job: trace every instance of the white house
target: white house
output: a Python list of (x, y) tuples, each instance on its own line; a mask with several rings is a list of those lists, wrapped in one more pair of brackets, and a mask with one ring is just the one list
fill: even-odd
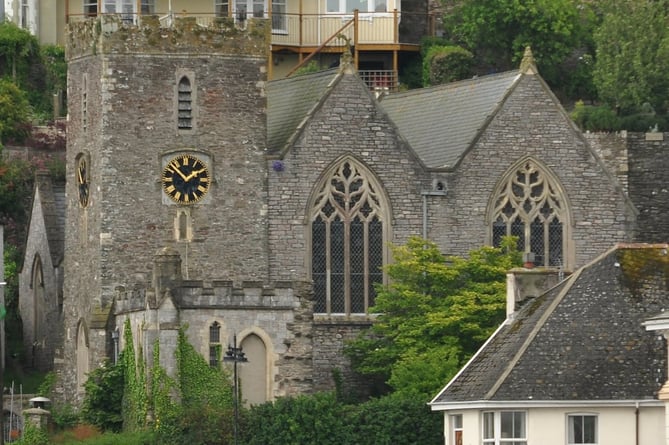
[(527, 292), (528, 275), (535, 278), (544, 274), (539, 270), (511, 273), (509, 279), (509, 317), (467, 364), (430, 403), (432, 410), (444, 412), (444, 442), (449, 445), (513, 444), (560, 445), (582, 444), (635, 445), (669, 444), (669, 431), (661, 389), (667, 380), (667, 349), (664, 337), (652, 331), (669, 328), (666, 317), (656, 315), (669, 307), (669, 244), (620, 244), (545, 292)]

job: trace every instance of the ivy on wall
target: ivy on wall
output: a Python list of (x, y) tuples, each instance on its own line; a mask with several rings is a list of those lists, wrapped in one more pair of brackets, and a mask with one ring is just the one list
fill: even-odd
[(121, 355), (121, 359), (124, 370), (124, 382), (125, 380), (123, 399), (123, 429), (127, 431), (134, 431), (146, 428), (148, 402), (145, 373), (145, 368), (141, 353), (141, 345), (139, 355), (135, 353), (133, 337), (129, 319), (126, 319), (124, 326), (124, 337), (125, 347)]

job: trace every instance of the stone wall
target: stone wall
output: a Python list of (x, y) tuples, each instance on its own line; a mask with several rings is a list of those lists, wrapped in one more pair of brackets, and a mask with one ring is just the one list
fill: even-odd
[(643, 242), (667, 242), (669, 235), (669, 135), (665, 133), (628, 133), (629, 171), (629, 193), (639, 212), (638, 234), (637, 240)]
[(494, 118), (451, 176), (448, 194), (445, 199), (436, 199), (430, 214), (430, 238), (437, 241), (447, 253), (466, 255), (471, 249), (490, 243), (488, 207), (492, 196), (499, 182), (514, 164), (527, 157), (531, 157), (546, 166), (558, 180), (566, 195), (566, 202), (572, 217), (568, 223), (571, 228), (570, 250), (565, 253), (567, 270), (572, 270), (583, 265), (617, 242), (630, 240), (629, 232), (634, 225), (634, 210), (621, 188), (597, 158), (547, 87), (537, 76), (525, 75)]
[[(219, 27), (203, 29), (188, 21), (178, 22), (173, 28), (160, 28), (157, 21), (144, 21), (141, 27), (127, 26), (105, 15), (97, 20), (74, 25), (70, 31), (68, 77), (69, 81), (68, 176), (68, 229), (66, 239), (64, 296), (66, 335), (63, 372), (66, 388), (72, 388), (76, 379), (72, 364), (76, 362), (76, 331), (81, 322), (97, 331), (90, 336), (90, 370), (98, 366), (111, 352), (111, 305), (119, 286), (131, 289), (152, 279), (154, 253), (167, 245), (182, 257), (182, 274), (185, 280), (266, 281), (269, 274), (266, 248), (265, 97), (266, 63), (269, 50), (267, 28), (262, 21), (240, 30), (218, 21)], [(197, 204), (185, 207), (174, 204), (163, 193), (160, 179), (168, 158), (184, 153), (193, 153), (206, 160), (212, 181), (208, 194)], [(178, 82), (187, 75), (192, 86), (192, 129), (180, 129), (177, 124)], [(90, 157), (90, 195), (88, 207), (79, 206), (75, 172), (76, 158), (82, 154)], [(178, 218), (183, 213), (188, 219), (187, 237), (177, 240)]]

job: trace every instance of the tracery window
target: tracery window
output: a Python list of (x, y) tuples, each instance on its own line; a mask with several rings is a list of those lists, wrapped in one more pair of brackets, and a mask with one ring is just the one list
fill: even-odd
[(178, 86), (178, 128), (181, 130), (188, 130), (192, 129), (192, 89), (190, 80), (184, 75), (180, 80)]
[(513, 171), (503, 183), (494, 199), (494, 205), (492, 215), (492, 243), (495, 247), (500, 245), (502, 237), (510, 235), (518, 237), (518, 248), (521, 252), (534, 254), (535, 265), (557, 267), (565, 265), (564, 253), (565, 249), (567, 214), (566, 203), (557, 185), (539, 165), (531, 160), (526, 160)]
[(387, 206), (380, 187), (369, 172), (352, 159), (345, 159), (334, 168), (317, 190), (311, 214), (311, 269), (315, 295), (314, 312), (322, 314), (365, 314), (374, 303), (375, 291), (373, 285), (383, 281), (382, 267), (384, 263), (384, 242), (387, 229)]

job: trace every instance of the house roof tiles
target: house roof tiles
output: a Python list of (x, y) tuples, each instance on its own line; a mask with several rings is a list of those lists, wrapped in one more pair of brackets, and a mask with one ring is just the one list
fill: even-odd
[(538, 400), (547, 401), (605, 400), (635, 400), (653, 398), (667, 378), (666, 342), (655, 333), (646, 331), (641, 323), (669, 307), (669, 258), (666, 245), (620, 245), (605, 254), (545, 294), (526, 302), (510, 321), (503, 325), (466, 366), (430, 404), (435, 405), (463, 402)]

